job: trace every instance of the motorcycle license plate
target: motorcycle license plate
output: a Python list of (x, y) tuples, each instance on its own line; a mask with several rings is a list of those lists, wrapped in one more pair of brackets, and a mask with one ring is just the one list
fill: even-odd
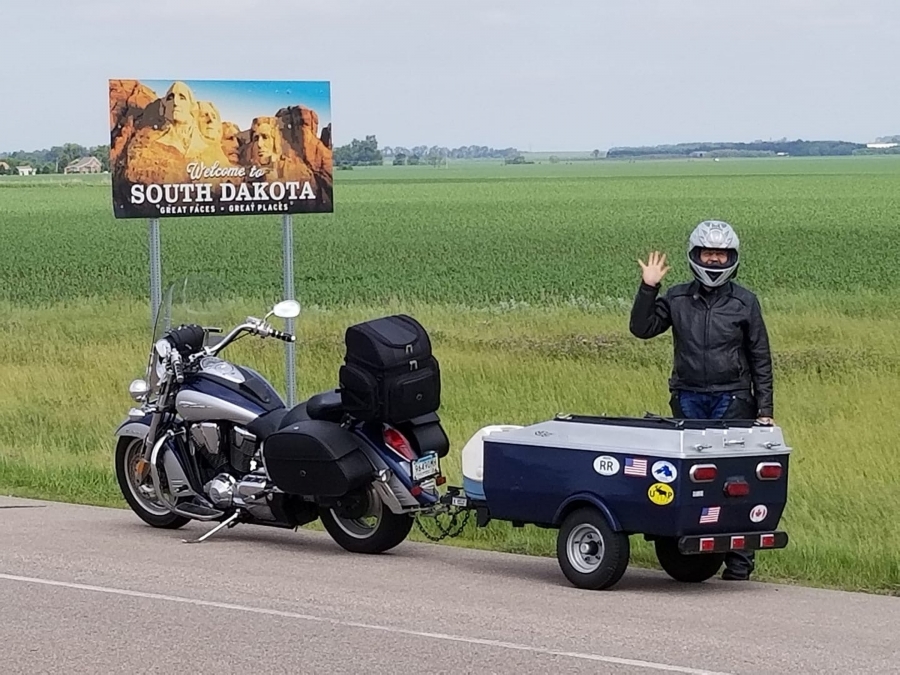
[(412, 477), (414, 481), (419, 481), (433, 476), (439, 473), (439, 461), (436, 454), (430, 454), (422, 458), (412, 462)]

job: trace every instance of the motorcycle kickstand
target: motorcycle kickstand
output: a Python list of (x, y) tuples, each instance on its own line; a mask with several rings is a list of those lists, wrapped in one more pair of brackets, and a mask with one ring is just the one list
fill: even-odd
[(201, 543), (219, 531), (226, 527), (234, 527), (238, 518), (240, 517), (240, 512), (236, 511), (227, 519), (208, 532), (196, 539), (191, 540), (183, 539), (183, 543), (194, 544)]

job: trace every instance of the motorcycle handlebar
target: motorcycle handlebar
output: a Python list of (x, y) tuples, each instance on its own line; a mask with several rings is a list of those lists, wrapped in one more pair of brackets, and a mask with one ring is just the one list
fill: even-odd
[(180, 384), (184, 381), (184, 376), (183, 363), (180, 355), (177, 351), (173, 351), (171, 354), (172, 367), (177, 383)]
[(275, 338), (287, 342), (294, 342), (296, 339), (294, 335), (273, 329), (270, 329), (270, 335)]
[(217, 344), (213, 347), (207, 348), (204, 353), (212, 355), (216, 355), (231, 343), (241, 332), (248, 332), (263, 337), (272, 337), (287, 342), (295, 342), (296, 339), (294, 335), (279, 331), (269, 326), (264, 322), (257, 319), (250, 318), (247, 322), (239, 325), (233, 329)]

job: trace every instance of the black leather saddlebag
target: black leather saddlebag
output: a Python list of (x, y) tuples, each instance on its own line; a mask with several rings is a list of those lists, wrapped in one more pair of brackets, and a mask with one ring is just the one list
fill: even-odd
[(364, 486), (374, 478), (374, 468), (360, 447), (359, 442), (351, 433), (332, 423), (316, 420), (307, 420), (293, 424), (270, 435), (264, 443), (263, 453), (266, 468), (271, 479), (275, 485), (286, 493), (320, 497), (339, 497)]

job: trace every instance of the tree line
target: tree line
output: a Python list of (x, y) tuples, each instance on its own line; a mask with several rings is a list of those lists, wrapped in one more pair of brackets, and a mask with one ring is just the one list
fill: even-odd
[(30, 166), (39, 174), (61, 174), (70, 163), (76, 160), (87, 157), (95, 157), (101, 162), (101, 171), (109, 171), (109, 145), (93, 146), (89, 147), (73, 143), (68, 143), (47, 149), (31, 151), (18, 151), (6, 153), (0, 153), (0, 162), (10, 166), (9, 170), (0, 164), (0, 174), (17, 173), (17, 166)]
[(420, 145), (412, 147), (399, 146), (379, 148), (376, 135), (367, 135), (364, 140), (354, 139), (349, 143), (334, 149), (334, 163), (338, 167), (382, 165), (389, 158), (394, 165), (409, 165), (426, 164), (437, 165), (446, 163), (446, 159), (510, 159), (520, 156), (520, 152), (515, 148), (507, 148), (499, 149), (481, 145), (462, 146), (455, 148), (434, 145), (430, 146)]
[(725, 143), (686, 143), (667, 145), (632, 147), (614, 147), (608, 151), (607, 158), (619, 158), (657, 156), (680, 156), (687, 157), (698, 154), (721, 155), (729, 155), (750, 154), (760, 156), (784, 154), (797, 157), (854, 155), (867, 150), (866, 144), (829, 140), (814, 141), (781, 139), (777, 141), (764, 141)]
[[(900, 149), (873, 150), (860, 143), (828, 140), (821, 141), (789, 140), (784, 138), (777, 141), (763, 141), (727, 143), (685, 143), (666, 145), (631, 147), (614, 147), (605, 154), (609, 158), (719, 156), (765, 156), (782, 154), (794, 156), (837, 156), (844, 155), (900, 152)], [(337, 168), (349, 168), (355, 166), (376, 166), (384, 164), (386, 157), (395, 165), (415, 165), (419, 164), (444, 165), (448, 159), (499, 159), (509, 163), (524, 163), (521, 151), (513, 147), (495, 148), (483, 145), (473, 145), (451, 148), (435, 145), (399, 146), (379, 148), (376, 135), (367, 135), (364, 140), (354, 138), (350, 143), (334, 148), (334, 163)], [(0, 174), (17, 173), (17, 166), (30, 166), (39, 174), (63, 173), (67, 165), (80, 158), (92, 156), (101, 161), (101, 171), (109, 171), (109, 145), (87, 146), (71, 143), (46, 149), (0, 153), (0, 162), (10, 166), (8, 170), (0, 163)], [(900, 136), (889, 136), (877, 140), (883, 142), (900, 140)], [(600, 152), (596, 149), (592, 154), (594, 159), (599, 158)]]

